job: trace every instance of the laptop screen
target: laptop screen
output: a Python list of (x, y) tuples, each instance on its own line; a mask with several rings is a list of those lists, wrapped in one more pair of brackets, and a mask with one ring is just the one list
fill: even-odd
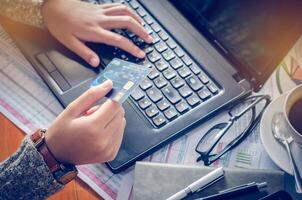
[(301, 33), (302, 25), (301, 26), (302, 14), (302, 1), (296, 0), (252, 0), (248, 1), (242, 0), (191, 0), (187, 1), (181, 0), (170, 0), (186, 17), (196, 28), (212, 41), (216, 40), (230, 53), (231, 59), (234, 62), (250, 74), (251, 77), (257, 78), (271, 72), (282, 59)]

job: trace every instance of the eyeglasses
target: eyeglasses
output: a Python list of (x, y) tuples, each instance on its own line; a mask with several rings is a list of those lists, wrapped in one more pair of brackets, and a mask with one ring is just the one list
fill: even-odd
[[(197, 159), (197, 162), (203, 161), (206, 166), (210, 165), (214, 162), (219, 159), (225, 154), (237, 146), (256, 128), (260, 121), (262, 115), (265, 109), (270, 102), (270, 96), (266, 95), (258, 95), (245, 98), (245, 99), (233, 106), (228, 109), (228, 114), (230, 117), (228, 121), (216, 124), (205, 133), (196, 146), (195, 151), (200, 155)], [(212, 152), (217, 149), (219, 149), (217, 154)], [(221, 141), (225, 141), (223, 146)]]

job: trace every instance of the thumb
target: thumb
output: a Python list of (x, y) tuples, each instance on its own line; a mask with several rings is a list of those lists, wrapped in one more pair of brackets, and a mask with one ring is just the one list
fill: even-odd
[(73, 116), (79, 116), (84, 113), (92, 107), (96, 102), (104, 97), (112, 88), (113, 84), (111, 80), (108, 80), (98, 86), (94, 87), (93, 87), (88, 90), (75, 100), (66, 108), (67, 112), (72, 113)]

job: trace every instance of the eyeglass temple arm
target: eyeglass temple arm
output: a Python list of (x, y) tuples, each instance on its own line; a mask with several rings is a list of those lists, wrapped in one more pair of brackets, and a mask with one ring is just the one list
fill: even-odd
[(257, 104), (264, 99), (268, 100), (267, 101), (271, 98), (267, 95), (264, 95), (262, 96), (247, 107), (243, 110), (237, 114), (232, 117), (235, 119), (237, 119), (247, 112), (249, 110), (255, 106)]

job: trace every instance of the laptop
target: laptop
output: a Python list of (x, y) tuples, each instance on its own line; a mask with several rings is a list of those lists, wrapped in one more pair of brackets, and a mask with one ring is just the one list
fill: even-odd
[[(88, 89), (93, 80), (113, 58), (119, 58), (151, 67), (152, 71), (139, 87), (123, 105), (127, 122), (122, 144), (117, 156), (114, 160), (107, 163), (108, 167), (115, 173), (121, 172), (177, 138), (189, 132), (193, 128), (208, 120), (218, 112), (251, 93), (258, 91), (302, 33), (302, 14), (300, 10), (302, 1), (268, 0), (264, 1), (258, 0), (249, 1), (233, 0), (159, 0), (155, 1), (147, 0), (118, 0), (127, 5), (143, 19), (145, 27), (154, 40), (152, 45), (145, 44), (131, 32), (124, 30), (114, 30), (129, 38), (146, 52), (147, 56), (142, 60), (136, 58), (119, 49), (101, 44), (87, 43), (101, 56), (101, 64), (98, 69), (93, 69), (86, 63), (61, 45), (46, 31), (11, 22), (7, 19), (3, 19), (2, 23), (26, 57), (31, 63), (64, 107)], [(97, 4), (112, 2), (111, 0), (89, 1)]]

